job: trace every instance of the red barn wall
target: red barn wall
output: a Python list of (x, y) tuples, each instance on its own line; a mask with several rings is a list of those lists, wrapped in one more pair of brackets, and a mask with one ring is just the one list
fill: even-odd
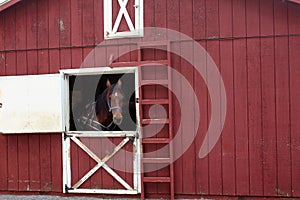
[[(215, 195), (271, 197), (280, 196), (300, 197), (300, 122), (300, 109), (298, 105), (300, 101), (300, 56), (300, 5), (274, 0), (144, 0), (145, 27), (163, 27), (179, 31), (191, 37), (201, 44), (213, 58), (221, 72), (227, 93), (227, 116), (221, 138), (210, 154), (199, 160), (198, 153), (209, 122), (209, 96), (204, 82), (191, 68), (185, 60), (175, 56), (172, 61), (172, 66), (181, 72), (191, 83), (200, 99), (201, 118), (200, 127), (194, 141), (188, 150), (175, 163), (175, 191), (177, 195)], [(13, 75), (57, 73), (59, 69), (78, 68), (87, 54), (99, 43), (103, 41), (103, 0), (24, 0), (0, 13), (0, 75)], [(25, 135), (0, 135), (0, 192), (22, 192), (27, 191), (62, 192), (62, 167), (61, 134), (29, 134)], [(166, 191), (154, 185), (147, 188), (149, 193), (162, 194)], [(184, 49), (185, 42), (178, 42), (171, 47)], [(179, 151), (181, 147), (179, 143), (174, 150)], [(174, 118), (175, 124), (179, 122), (180, 118)], [(121, 58), (129, 60), (131, 56)]]

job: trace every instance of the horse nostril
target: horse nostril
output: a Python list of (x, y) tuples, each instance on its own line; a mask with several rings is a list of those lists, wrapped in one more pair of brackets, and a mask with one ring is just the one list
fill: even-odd
[(113, 120), (116, 125), (120, 125), (122, 122), (122, 117), (120, 118), (113, 117)]

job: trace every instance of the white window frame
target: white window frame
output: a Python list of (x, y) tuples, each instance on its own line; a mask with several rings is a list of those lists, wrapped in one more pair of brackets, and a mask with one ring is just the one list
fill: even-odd
[[(104, 0), (104, 39), (124, 38), (135, 37), (143, 37), (144, 35), (144, 27), (143, 6), (143, 0), (134, 0), (135, 2), (134, 6), (135, 8), (135, 27), (134, 27), (131, 19), (127, 12), (126, 7), (127, 2), (132, 0)], [(113, 17), (112, 1), (117, 1), (121, 7), (119, 11), (118, 16), (115, 22), (113, 22), (112, 15)], [(130, 30), (129, 31), (119, 32), (117, 31), (119, 27), (121, 20), (124, 16)]]

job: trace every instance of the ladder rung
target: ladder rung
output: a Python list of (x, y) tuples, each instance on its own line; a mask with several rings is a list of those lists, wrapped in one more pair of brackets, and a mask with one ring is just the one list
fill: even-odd
[(162, 163), (170, 163), (170, 158), (142, 158), (142, 162), (145, 163), (159, 163), (157, 164)]
[(149, 42), (142, 42), (138, 43), (138, 45), (140, 48), (144, 47), (148, 48), (160, 46), (168, 46), (169, 43), (166, 41), (151, 41)]
[(169, 63), (169, 61), (167, 60), (143, 60), (145, 61), (140, 61), (140, 66), (150, 66), (148, 65), (152, 66), (163, 65), (168, 65)]
[(149, 105), (156, 104), (169, 104), (169, 100), (167, 99), (142, 99), (140, 103), (143, 104), (149, 104), (147, 105), (151, 104)]
[(142, 86), (145, 85), (168, 85), (168, 80), (141, 80), (141, 84)]
[(142, 119), (142, 124), (168, 124), (169, 123), (169, 119)]
[(164, 182), (170, 182), (171, 178), (169, 177), (143, 177), (143, 182), (159, 182), (163, 183)]
[(170, 142), (170, 138), (146, 138), (148, 139), (143, 139), (142, 142), (144, 144), (166, 144)]

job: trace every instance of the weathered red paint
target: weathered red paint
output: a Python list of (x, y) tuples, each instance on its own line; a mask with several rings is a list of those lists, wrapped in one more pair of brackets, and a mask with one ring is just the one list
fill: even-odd
[[(211, 55), (221, 71), (227, 94), (227, 115), (222, 137), (208, 157), (199, 160), (198, 152), (209, 124), (211, 100), (202, 77), (191, 69), (191, 65), (178, 56), (172, 54), (172, 67), (182, 73), (192, 84), (200, 101), (201, 117), (200, 126), (193, 144), (175, 163), (175, 192), (178, 197), (200, 197), (204, 194), (216, 197), (228, 195), (234, 199), (238, 196), (275, 197), (300, 197), (299, 122), (299, 71), (300, 61), (299, 57), (300, 45), (299, 4), (299, 0), (285, 2), (278, 0), (190, 0), (186, 1), (174, 0), (145, 0), (145, 26), (165, 27), (182, 32), (199, 42)], [(0, 76), (54, 73), (63, 68), (79, 68), (85, 57), (95, 45), (103, 41), (103, 0), (27, 0), (5, 9), (0, 8)], [(16, 192), (62, 192), (61, 134), (0, 135), (0, 191), (5, 193)], [(78, 180), (94, 163), (77, 146), (72, 146), (72, 178)], [(115, 187), (119, 185), (105, 172), (100, 171), (83, 185), (97, 187), (98, 181), (105, 187)], [(146, 186), (146, 192), (154, 197), (165, 197), (168, 190), (166, 185), (150, 184)], [(110, 166), (125, 163), (127, 169), (133, 168), (126, 157), (130, 155), (126, 153), (110, 161)], [(97, 49), (107, 58), (111, 57), (105, 53), (123, 48), (133, 48), (133, 46), (119, 46)], [(119, 58), (120, 62), (137, 61), (137, 52), (131, 52)], [(161, 88), (150, 86), (144, 95), (161, 95)], [(171, 48), (185, 51), (188, 42), (171, 43)], [(95, 58), (89, 65), (105, 66), (108, 59)], [(155, 59), (162, 57), (159, 52), (147, 51), (144, 58)], [(179, 111), (174, 109), (174, 130), (178, 129), (180, 121)], [(88, 143), (105, 147), (101, 140), (92, 140)], [(182, 148), (181, 143), (175, 143), (174, 151), (179, 152)], [(124, 179), (129, 180), (131, 174), (119, 173)], [(184, 128), (184, 132), (192, 131), (196, 125)], [(180, 82), (173, 82), (173, 87), (181, 88)], [(152, 174), (165, 175), (167, 171), (163, 170)], [(158, 76), (161, 71), (145, 76)], [(173, 107), (178, 108), (178, 101), (173, 101)], [(156, 145), (147, 150), (156, 150)], [(130, 144), (125, 149), (131, 150)], [(198, 55), (190, 55), (193, 59)]]

